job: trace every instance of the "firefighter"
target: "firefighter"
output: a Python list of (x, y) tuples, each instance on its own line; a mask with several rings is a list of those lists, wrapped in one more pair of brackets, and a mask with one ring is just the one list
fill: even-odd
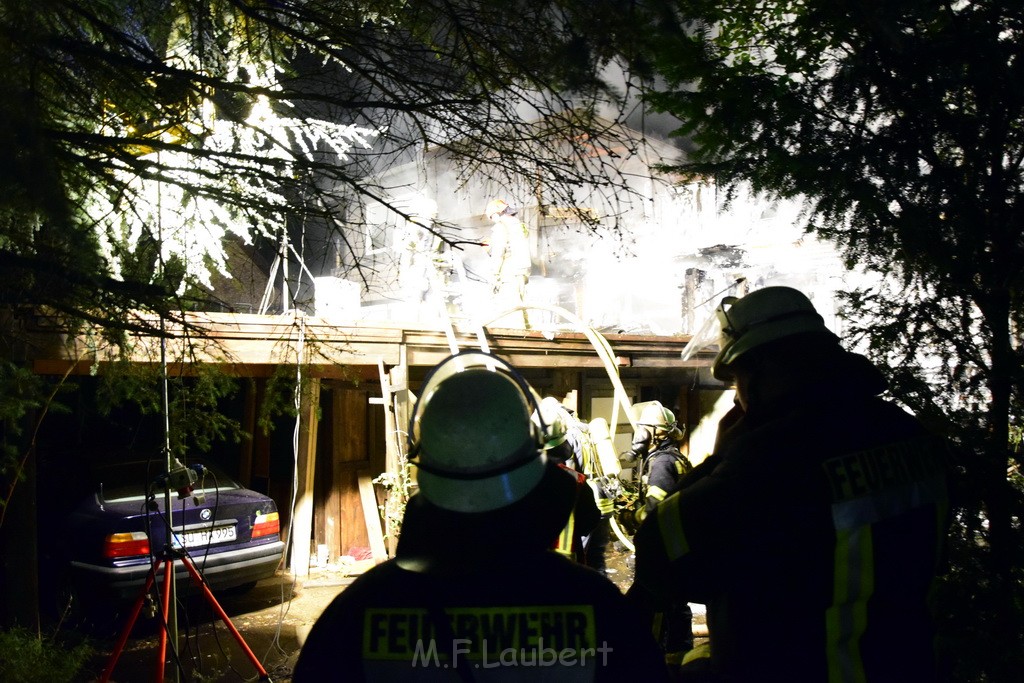
[[(683, 435), (673, 412), (655, 400), (644, 406), (638, 419), (631, 450), (640, 456), (640, 505), (635, 514), (638, 525), (672, 492), (679, 486), (684, 477), (694, 469), (679, 447)], [(686, 600), (660, 601), (652, 610), (652, 629), (669, 665), (680, 665), (686, 653), (693, 649), (692, 609)]]
[(568, 521), (555, 542), (554, 549), (565, 556), (585, 564), (587, 556), (586, 540), (601, 520), (601, 514), (584, 470), (581, 440), (582, 435), (571, 414), (556, 398), (548, 396), (543, 399), (532, 417), (538, 428), (544, 428), (545, 438), (542, 448), (547, 458), (573, 475), (577, 484), (576, 500)]
[(294, 671), (293, 681), (464, 681), (575, 680), (620, 681), (633, 675), (641, 680), (667, 681), (667, 673), (656, 646), (634, 606), (608, 579), (552, 551), (552, 545), (570, 515), (578, 489), (574, 476), (544, 455), (543, 446), (549, 437), (545, 423), (531, 419), (539, 400), (514, 368), (491, 354), (464, 351), (443, 361), (428, 375), (409, 422), (409, 449), (417, 470), (419, 491), (408, 499), (395, 557), (362, 574), (329, 605), (308, 634)]
[(537, 415), (542, 415), (550, 435), (544, 447), (549, 458), (576, 474), (579, 486), (578, 499), (569, 523), (558, 540), (557, 550), (602, 573), (606, 571), (605, 547), (609, 540), (609, 521), (614, 508), (614, 495), (608, 494), (607, 477), (601, 477), (595, 470), (593, 458), (586, 453), (589, 436), (585, 427), (576, 417), (574, 413), (553, 396), (547, 396), (542, 399)]
[(717, 681), (935, 681), (936, 675), (933, 623), (928, 600), (941, 560), (948, 522), (947, 447), (908, 413), (878, 395), (887, 387), (882, 375), (865, 357), (845, 351), (803, 292), (787, 287), (766, 287), (739, 298), (727, 297), (715, 311), (721, 328), (720, 349), (711, 369), (715, 378), (734, 384), (739, 402), (711, 457), (646, 519), (635, 536), (636, 568), (630, 595), (641, 602), (685, 599), (707, 605), (710, 658), (704, 661)]
[(680, 450), (679, 445), (683, 435), (673, 413), (657, 401), (653, 401), (644, 407), (637, 421), (637, 428), (633, 442), (633, 451), (644, 454), (641, 463), (641, 496), (643, 505), (638, 511), (639, 522), (643, 520), (670, 492), (674, 491), (683, 477), (693, 469), (691, 463)]
[[(493, 291), (499, 302), (504, 305), (521, 307), (525, 305), (526, 291), (532, 268), (529, 231), (526, 225), (519, 219), (515, 210), (504, 199), (493, 199), (485, 206), (485, 214), (492, 223), (491, 236), (485, 248), (491, 259)], [(523, 308), (522, 317), (524, 328), (531, 329), (527, 311)]]

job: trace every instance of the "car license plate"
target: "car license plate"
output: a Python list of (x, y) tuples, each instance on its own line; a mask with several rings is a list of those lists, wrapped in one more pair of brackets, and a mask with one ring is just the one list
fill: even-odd
[(213, 545), (236, 540), (236, 531), (235, 527), (231, 525), (202, 529), (181, 532), (176, 532), (175, 535), (181, 547), (190, 548), (200, 546)]

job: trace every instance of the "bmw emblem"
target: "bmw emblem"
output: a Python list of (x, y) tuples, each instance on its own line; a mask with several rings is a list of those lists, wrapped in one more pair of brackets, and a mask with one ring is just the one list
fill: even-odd
[(209, 521), (212, 515), (212, 511), (208, 508), (203, 508), (200, 513), (200, 516), (203, 521)]

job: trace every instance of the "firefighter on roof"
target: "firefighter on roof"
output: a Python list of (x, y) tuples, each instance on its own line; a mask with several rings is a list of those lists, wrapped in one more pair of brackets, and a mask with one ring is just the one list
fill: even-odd
[[(516, 211), (503, 199), (490, 200), (485, 209), (485, 214), (492, 223), (491, 236), (485, 248), (491, 259), (493, 292), (501, 306), (521, 306), (525, 304), (527, 286), (532, 268), (529, 231), (527, 227), (519, 218)], [(521, 315), (525, 329), (530, 329), (528, 314), (524, 309)]]

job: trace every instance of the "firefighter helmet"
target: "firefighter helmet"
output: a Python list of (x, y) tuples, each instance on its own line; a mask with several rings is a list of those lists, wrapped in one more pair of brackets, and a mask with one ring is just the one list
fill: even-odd
[(417, 466), (420, 492), (427, 500), (440, 507), (459, 512), (486, 512), (507, 506), (521, 499), (537, 486), (544, 474), (546, 461), (541, 452), (547, 425), (535, 423), (532, 418), (537, 406), (536, 394), (513, 368), (497, 357), (482, 352), (463, 352), (450, 357), (435, 367), (425, 381), (423, 390), (411, 416), (409, 433), (410, 457)]
[(484, 214), (489, 220), (493, 220), (497, 217), (509, 212), (510, 208), (507, 202), (502, 199), (492, 199), (486, 206)]
[(544, 450), (554, 449), (567, 440), (569, 427), (567, 410), (556, 397), (548, 396), (542, 399), (538, 409), (533, 415), (538, 428), (543, 430), (545, 438), (543, 446)]
[(793, 288), (782, 286), (771, 286), (753, 292), (741, 298), (729, 297), (724, 298), (716, 311), (721, 328), (720, 349), (712, 365), (712, 375), (719, 380), (730, 380), (735, 377), (731, 368), (735, 362), (752, 350), (779, 339), (803, 333), (823, 333), (837, 339), (826, 327), (823, 319), (806, 295)]
[(661, 431), (668, 431), (675, 427), (677, 423), (675, 416), (672, 411), (666, 408), (659, 401), (652, 401), (644, 406), (637, 421), (638, 426), (652, 427), (654, 432)]

